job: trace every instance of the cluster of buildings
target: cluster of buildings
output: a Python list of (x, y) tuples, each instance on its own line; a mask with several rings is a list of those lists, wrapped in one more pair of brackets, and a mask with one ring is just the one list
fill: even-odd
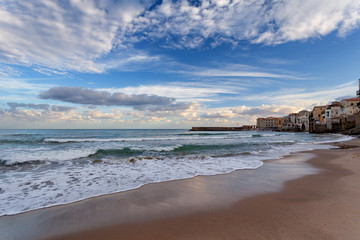
[(303, 110), (297, 113), (292, 113), (283, 117), (277, 117), (257, 118), (257, 129), (264, 130), (289, 131), (294, 131), (298, 132), (301, 131), (314, 133), (337, 132), (341, 132), (360, 127), (360, 97), (356, 97), (354, 98), (344, 99), (340, 101), (335, 101), (328, 105), (320, 106), (315, 106), (312, 111)]
[(192, 127), (191, 131), (249, 131), (260, 130), (283, 131), (305, 132), (316, 133), (335, 133), (340, 132), (350, 134), (360, 134), (360, 78), (359, 80), (359, 89), (357, 92), (357, 97), (345, 99), (339, 101), (335, 101), (327, 105), (313, 107), (312, 111), (303, 110), (297, 113), (292, 113), (283, 117), (275, 117), (257, 118), (257, 125), (246, 125), (239, 127)]

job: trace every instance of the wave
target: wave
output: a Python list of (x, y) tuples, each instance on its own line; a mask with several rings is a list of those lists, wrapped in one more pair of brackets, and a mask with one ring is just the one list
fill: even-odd
[[(48, 138), (44, 139), (44, 142), (49, 143), (67, 143), (88, 142), (134, 142), (155, 141), (169, 141), (184, 140), (213, 139), (234, 139), (239, 138), (238, 136), (228, 137), (220, 137), (216, 136), (206, 135), (204, 136), (210, 136), (207, 138), (203, 138), (195, 137), (195, 135), (189, 135), (193, 137), (185, 137), (186, 136), (188, 136), (185, 134), (184, 137), (169, 137), (141, 138), (103, 138), (105, 139), (99, 138), (78, 138), (74, 139), (70, 138), (66, 139), (56, 138)], [(202, 135), (197, 135), (200, 136)]]
[(32, 140), (28, 139), (0, 139), (0, 145), (5, 144), (36, 144), (43, 143), (44, 141), (44, 139), (30, 139)]
[(3, 163), (3, 165), (8, 165), (8, 166), (25, 163), (36, 163), (39, 161), (50, 162), (54, 163), (55, 162), (62, 162), (76, 159), (85, 158), (97, 152), (93, 149), (84, 148), (82, 149), (66, 149), (48, 150), (29, 151), (17, 149), (13, 151), (9, 151), (0, 153), (0, 159)]
[(354, 139), (354, 137), (352, 136), (348, 136), (340, 134), (333, 134), (338, 138), (330, 140), (324, 141), (313, 142), (311, 143), (317, 144), (321, 144), (332, 143), (339, 142), (348, 141)]
[(20, 162), (13, 162), (6, 160), (1, 160), (0, 158), (0, 166), (4, 166), (8, 167), (17, 166), (34, 165), (45, 164), (46, 162), (47, 161), (37, 160), (32, 160)]
[(85, 157), (96, 158), (103, 158), (109, 156), (123, 157), (140, 154), (144, 152), (139, 150), (134, 150), (130, 148), (123, 148), (121, 149), (101, 149), (97, 150), (94, 154), (91, 154)]
[(253, 138), (264, 137), (270, 137), (279, 136), (282, 134), (253, 134), (252, 136)]
[(253, 138), (262, 137), (262, 135), (260, 134), (253, 134), (252, 136)]
[(230, 135), (227, 133), (186, 133), (182, 134), (177, 134), (175, 135), (182, 136), (204, 136), (219, 135)]
[(28, 133), (22, 133), (20, 134), (1, 134), (2, 136), (13, 137), (23, 137), (34, 136), (38, 136), (42, 134)]
[[(177, 137), (167, 137), (135, 138), (48, 138), (44, 139), (44, 142), (49, 143), (66, 143), (89, 142), (136, 142), (157, 141), (166, 141), (189, 140), (198, 140), (221, 139), (235, 139), (250, 138), (254, 135), (241, 135), (219, 134), (209, 134), (178, 134)], [(268, 135), (271, 136), (276, 136), (274, 135)], [(261, 135), (264, 136), (266, 135)]]
[[(0, 216), (5, 215), (9, 215), (36, 209), (73, 202), (91, 197), (134, 189), (146, 184), (181, 179), (185, 179), (201, 175), (212, 175), (228, 173), (240, 169), (255, 169), (259, 167), (263, 164), (260, 160), (240, 160), (236, 157), (223, 159), (224, 158), (199, 157), (201, 158), (170, 158), (165, 161), (157, 161), (159, 158), (142, 158), (140, 162), (135, 160), (130, 164), (108, 164), (80, 166), (66, 166), (56, 169), (56, 178), (53, 178), (55, 171), (44, 171), (40, 176), (28, 174), (20, 179), (17, 179), (15, 187), (6, 185), (2, 190), (7, 194), (0, 194)], [(14, 175), (8, 174), (8, 179), (14, 178)]]
[(108, 157), (126, 158), (143, 154), (147, 152), (152, 152), (156, 154), (160, 152), (169, 152), (173, 151), (177, 148), (183, 145), (173, 145), (175, 146), (151, 147), (146, 146), (142, 147), (140, 146), (134, 147), (127, 147), (116, 149), (92, 149), (88, 148), (70, 149), (53, 150), (45, 148), (37, 151), (24, 150), (22, 151), (18, 149), (14, 151), (0, 154), (0, 165), (13, 166), (25, 163), (30, 164), (36, 164), (40, 162), (61, 162), (79, 159), (84, 159), (88, 158), (93, 159), (100, 159)]
[(226, 149), (239, 147), (242, 145), (244, 145), (244, 143), (240, 144), (236, 144), (220, 145), (190, 145), (192, 144), (187, 145), (183, 145), (179, 147), (174, 149), (174, 152), (190, 152), (202, 150), (209, 150), (222, 149)]
[(54, 149), (46, 147), (42, 147), (37, 149), (32, 148), (28, 149), (14, 149), (11, 151), (0, 153), (0, 160), (3, 161), (2, 165), (15, 165), (21, 163), (37, 163), (37, 161), (56, 162), (61, 162), (79, 159), (84, 159), (88, 158), (92, 159), (115, 158), (127, 158), (136, 156), (149, 155), (157, 156), (160, 154), (170, 155), (168, 154), (182, 155), (200, 153), (215, 155), (219, 153), (223, 154), (230, 151), (234, 152), (236, 154), (240, 154), (244, 152), (248, 152), (252, 149), (266, 149), (273, 145), (282, 146), (296, 144), (292, 141), (276, 141), (267, 143), (259, 142), (247, 142), (227, 144), (180, 144), (164, 146), (138, 146), (129, 146), (118, 148), (94, 148), (89, 147), (75, 148), (58, 148)]

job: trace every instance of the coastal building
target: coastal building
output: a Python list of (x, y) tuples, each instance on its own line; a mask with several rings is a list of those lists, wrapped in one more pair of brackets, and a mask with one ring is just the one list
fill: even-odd
[(283, 121), (282, 130), (287, 131), (299, 131), (300, 129), (300, 122), (298, 113), (292, 113), (287, 116), (283, 117)]
[(257, 118), (257, 127), (258, 129), (262, 129), (266, 128), (266, 123), (265, 118)]
[(290, 115), (286, 116), (284, 116), (283, 119), (282, 130), (285, 131), (291, 131), (292, 129), (292, 123)]
[(269, 117), (265, 118), (258, 118), (257, 121), (257, 128), (261, 129), (276, 130), (281, 130), (282, 128), (282, 118), (274, 117)]
[(311, 133), (318, 133), (341, 132), (351, 134), (360, 134), (360, 78), (359, 80), (359, 89), (357, 92), (357, 97), (344, 99), (340, 101), (335, 101), (328, 105), (324, 106), (315, 106), (312, 111), (303, 110), (298, 113), (292, 113), (282, 118), (273, 118), (275, 117), (261, 118), (257, 118), (257, 128), (267, 130), (277, 129), (285, 131), (308, 131)]
[(266, 127), (268, 128), (281, 129), (282, 127), (282, 118), (273, 117), (270, 117), (266, 118)]
[(315, 106), (312, 112), (310, 112), (309, 121), (309, 132), (312, 133), (323, 133), (328, 131), (328, 129), (326, 127), (326, 120), (325, 116), (326, 106)]
[(310, 112), (306, 110), (303, 110), (298, 113), (298, 115), (299, 127), (301, 131), (305, 131), (308, 132), (309, 130), (309, 120)]
[(342, 112), (344, 114), (348, 115), (352, 115), (358, 113), (358, 103), (360, 102), (358, 97), (353, 98), (345, 99), (341, 100)]
[(242, 127), (244, 132), (245, 131), (253, 131), (257, 129), (257, 126), (255, 125), (244, 125)]
[(340, 117), (342, 113), (342, 106), (340, 102), (336, 101), (334, 102), (333, 102), (329, 105), (327, 105), (325, 113), (326, 126), (328, 130), (333, 130), (336, 124), (337, 125), (341, 124), (341, 119)]
[(316, 106), (313, 108), (312, 115), (313, 113), (312, 117), (315, 122), (315, 124), (320, 125), (326, 125), (326, 121), (325, 116), (326, 106)]
[(293, 129), (298, 129), (300, 124), (299, 122), (299, 118), (297, 113), (293, 113), (289, 114)]

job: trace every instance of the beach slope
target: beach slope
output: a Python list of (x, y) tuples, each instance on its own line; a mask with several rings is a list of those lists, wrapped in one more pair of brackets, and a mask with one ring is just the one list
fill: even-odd
[(360, 149), (352, 147), (360, 145), (358, 139), (341, 144), (342, 149), (316, 150), (316, 157), (308, 162), (323, 171), (317, 174), (286, 182), (284, 188), (279, 192), (255, 196), (242, 200), (228, 208), (212, 212), (178, 217), (168, 218), (161, 220), (132, 224), (124, 224), (60, 237), (55, 239), (113, 239), (117, 238), (126, 239), (327, 239), (359, 239), (360, 233), (360, 190), (358, 184), (360, 180)]
[[(360, 235), (360, 191), (358, 185), (360, 181), (360, 141), (356, 139), (346, 142), (340, 143), (338, 149), (316, 150), (309, 153), (296, 154), (281, 160), (269, 161), (257, 170), (241, 170), (228, 174), (213, 176), (204, 176), (188, 179), (147, 185), (135, 190), (93, 198), (75, 203), (33, 211), (17, 215), (0, 217), (1, 230), (8, 239), (158, 239), (296, 239), (357, 239)], [(306, 162), (301, 160), (305, 156), (314, 156)]]

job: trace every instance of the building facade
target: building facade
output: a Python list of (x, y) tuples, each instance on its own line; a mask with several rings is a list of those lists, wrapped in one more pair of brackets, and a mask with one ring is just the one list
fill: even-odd
[(266, 127), (266, 123), (265, 118), (257, 118), (257, 125), (256, 125), (258, 129), (264, 129)]
[(298, 113), (292, 113), (287, 116), (283, 117), (283, 124), (282, 129), (285, 131), (300, 131), (300, 121)]
[(341, 103), (337, 101), (333, 102), (332, 103), (332, 104), (326, 106), (325, 117), (326, 122), (326, 126), (328, 130), (332, 130), (333, 129), (333, 125), (337, 125), (341, 123), (340, 117), (343, 112)]
[(341, 100), (342, 112), (344, 114), (348, 115), (352, 115), (358, 113), (358, 108), (359, 98), (355, 97), (357, 98), (353, 98), (345, 99)]
[(257, 128), (260, 129), (277, 130), (281, 130), (282, 128), (282, 124), (283, 120), (282, 118), (272, 117), (269, 117), (265, 118), (258, 118), (257, 121)]
[(303, 110), (298, 113), (299, 123), (299, 128), (301, 131), (305, 131), (308, 132), (309, 130), (309, 122), (310, 112), (306, 110)]
[(315, 124), (320, 125), (326, 125), (326, 120), (325, 116), (326, 106), (315, 106), (313, 109), (312, 114), (313, 112), (312, 116), (315, 123)]

